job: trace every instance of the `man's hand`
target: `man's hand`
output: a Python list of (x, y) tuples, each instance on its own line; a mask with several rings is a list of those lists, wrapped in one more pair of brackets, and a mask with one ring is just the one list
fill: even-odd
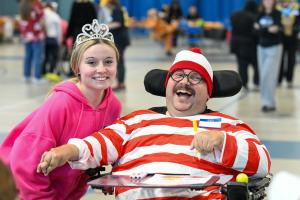
[(78, 159), (79, 155), (79, 151), (75, 145), (70, 144), (66, 144), (59, 147), (53, 148), (49, 151), (43, 153), (40, 163), (38, 164), (37, 171), (38, 173), (42, 173), (46, 176), (53, 170), (58, 167), (64, 165), (67, 161), (76, 160)]
[(196, 133), (193, 140), (191, 144), (191, 150), (194, 149), (198, 150), (201, 152), (211, 153), (214, 149), (222, 150), (224, 141), (224, 133), (223, 133), (219, 131), (203, 131), (205, 132), (200, 132)]

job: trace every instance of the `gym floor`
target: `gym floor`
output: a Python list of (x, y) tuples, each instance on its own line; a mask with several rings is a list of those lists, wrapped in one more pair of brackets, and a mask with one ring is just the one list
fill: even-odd
[[(280, 171), (287, 171), (300, 176), (300, 126), (299, 122), (300, 116), (300, 97), (300, 69), (298, 64), (295, 69), (294, 88), (288, 89), (285, 82), (278, 88), (276, 96), (277, 102), (277, 108), (276, 112), (268, 113), (262, 113), (261, 108), (259, 91), (255, 91), (252, 84), (250, 83), (248, 92), (242, 90), (236, 96), (210, 100), (208, 106), (211, 110), (217, 110), (241, 119), (250, 125), (267, 147), (271, 155), (272, 161), (271, 173), (275, 174)], [(2, 142), (11, 129), (35, 108), (43, 102), (47, 93), (53, 84), (25, 84), (22, 80), (22, 67), (24, 52), (23, 45), (18, 42), (0, 44), (0, 73), (1, 77), (0, 82), (0, 89), (1, 93), (0, 104), (0, 143)], [(134, 110), (139, 109), (148, 108), (153, 106), (166, 105), (163, 98), (154, 96), (145, 92), (143, 84), (144, 75), (150, 70), (154, 68), (168, 69), (173, 61), (173, 57), (167, 57), (164, 53), (161, 45), (154, 42), (145, 37), (140, 36), (131, 40), (132, 44), (126, 51), (126, 90), (122, 91), (116, 93), (123, 104), (123, 113), (124, 115)], [(211, 64), (214, 70), (228, 69), (237, 70), (234, 56), (228, 53), (228, 45), (224, 42), (218, 42), (204, 39), (200, 45)], [(90, 190), (82, 199), (88, 200), (103, 197), (101, 193)], [(180, 38), (179, 43), (180, 47), (174, 48), (174, 53), (187, 48), (184, 38)], [(111, 196), (106, 196), (105, 199), (115, 199)], [(250, 79), (251, 81), (252, 70), (250, 69)]]

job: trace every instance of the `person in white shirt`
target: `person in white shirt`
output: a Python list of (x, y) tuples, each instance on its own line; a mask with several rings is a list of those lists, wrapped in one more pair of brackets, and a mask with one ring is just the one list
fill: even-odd
[[(61, 24), (61, 19), (59, 15), (58, 15), (56, 11), (57, 7), (57, 3), (55, 2), (51, 2), (46, 4), (44, 11), (45, 17), (45, 28), (46, 32), (45, 49), (45, 57), (43, 65), (43, 69), (42, 74), (50, 73), (54, 73), (56, 69), (56, 66), (58, 61), (58, 57), (59, 47), (62, 41), (62, 32), (60, 22)], [(48, 66), (49, 64), (49, 68), (48, 70)]]

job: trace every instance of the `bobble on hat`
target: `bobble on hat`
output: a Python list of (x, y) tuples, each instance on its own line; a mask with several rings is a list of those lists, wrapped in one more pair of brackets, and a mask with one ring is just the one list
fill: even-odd
[(202, 54), (202, 50), (199, 48), (191, 48), (190, 51), (197, 53)]
[(165, 86), (166, 86), (171, 74), (175, 71), (179, 69), (190, 69), (199, 73), (204, 79), (207, 85), (207, 88), (209, 96), (211, 96), (213, 87), (213, 72), (212, 68), (210, 64), (207, 60), (205, 56), (203, 56), (202, 51), (200, 48), (192, 48), (189, 50), (183, 50), (176, 54), (176, 56), (171, 68), (170, 69), (166, 78)]

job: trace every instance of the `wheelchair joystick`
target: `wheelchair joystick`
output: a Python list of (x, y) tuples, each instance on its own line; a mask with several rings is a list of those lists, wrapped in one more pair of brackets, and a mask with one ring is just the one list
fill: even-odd
[(249, 181), (248, 175), (247, 175), (244, 173), (239, 173), (236, 178), (236, 182), (241, 183), (246, 183), (246, 185)]

